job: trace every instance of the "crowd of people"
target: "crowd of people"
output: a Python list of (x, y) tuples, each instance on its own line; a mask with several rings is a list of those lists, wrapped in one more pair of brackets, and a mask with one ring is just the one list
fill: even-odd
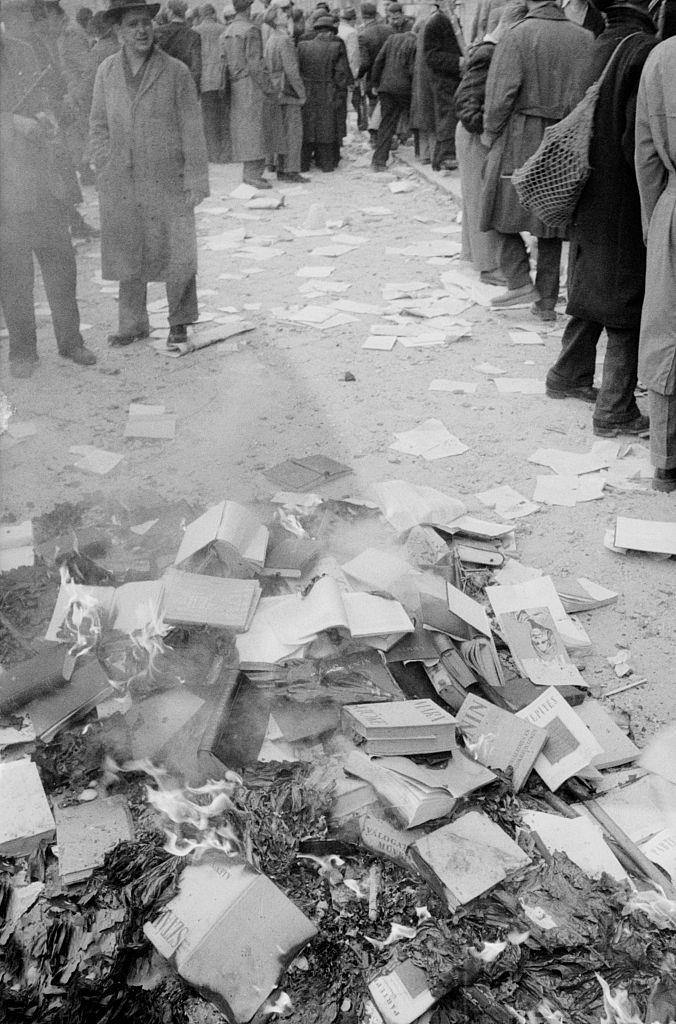
[[(340, 162), (350, 106), (371, 142), (373, 172), (384, 171), (395, 147), (413, 138), (417, 160), (442, 173), (460, 168), (463, 200), (463, 257), (474, 264), (484, 282), (505, 288), (491, 301), (497, 310), (526, 305), (538, 320), (557, 319), (563, 240), (569, 241), (567, 319), (560, 356), (547, 374), (547, 394), (553, 399), (578, 398), (593, 404), (593, 430), (599, 437), (650, 434), (656, 490), (676, 491), (676, 84), (673, 0), (479, 0), (466, 40), (451, 7), (427, 1), (406, 9), (392, 1), (380, 13), (373, 2), (333, 9), (322, 0), (307, 14), (290, 0), (229, 0), (220, 14), (211, 2), (191, 11), (184, 0), (168, 0), (166, 7), (144, 0), (111, 0), (105, 13), (81, 8), (72, 22), (56, 0), (0, 0), (1, 220), (0, 299), (9, 330), (11, 372), (30, 377), (38, 358), (33, 300), (33, 253), (40, 264), (60, 354), (82, 365), (96, 362), (80, 335), (73, 236), (95, 234), (78, 212), (82, 185), (96, 184), (100, 205), (103, 278), (119, 281), (119, 324), (108, 343), (122, 347), (148, 335), (147, 282), (166, 282), (170, 345), (185, 340), (188, 326), (197, 320), (195, 207), (209, 194), (208, 162), (241, 163), (243, 181), (257, 190), (271, 188), (270, 173), (283, 182), (303, 182), (310, 168), (332, 173)], [(569, 225), (553, 228), (520, 203), (511, 175), (538, 149), (547, 127), (561, 121), (600, 79), (589, 157), (592, 170)], [(597, 344), (605, 329), (607, 345), (600, 388), (593, 387)], [(648, 392), (650, 419), (635, 402), (638, 380)]]

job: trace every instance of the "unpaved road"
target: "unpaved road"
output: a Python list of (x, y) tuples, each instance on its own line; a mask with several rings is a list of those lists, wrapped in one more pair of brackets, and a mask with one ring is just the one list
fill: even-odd
[[(473, 512), (494, 519), (473, 494), (505, 482), (531, 498), (537, 475), (550, 472), (527, 461), (538, 446), (588, 452), (593, 442), (590, 407), (576, 401), (554, 402), (541, 395), (499, 394), (492, 380), (475, 369), (478, 363), (491, 362), (512, 377), (542, 378), (557, 353), (561, 327), (540, 346), (512, 345), (506, 330), (530, 320), (527, 309), (496, 315), (477, 305), (463, 315), (473, 322), (473, 338), (441, 347), (365, 351), (361, 346), (377, 316), (359, 315), (356, 322), (328, 331), (282, 323), (271, 315), (272, 308), (310, 301), (320, 305), (341, 295), (307, 300), (299, 294), (299, 266), (336, 265), (331, 279), (351, 284), (342, 297), (379, 304), (385, 283), (418, 280), (438, 285), (443, 266), (428, 265), (425, 258), (386, 254), (386, 249), (443, 240), (432, 228), (452, 225), (457, 211), (449, 197), (418, 177), (413, 191), (395, 196), (388, 189), (391, 176), (371, 174), (361, 143), (353, 139), (337, 174), (313, 174), (310, 186), (289, 188), (283, 209), (263, 212), (259, 220), (238, 220), (245, 206), (227, 196), (239, 182), (239, 167), (212, 167), (211, 198), (203, 207), (229, 206), (229, 213), (199, 213), (198, 230), (202, 238), (241, 226), (285, 253), (267, 261), (200, 249), (199, 288), (216, 290), (201, 299), (204, 310), (235, 306), (257, 325), (240, 352), (231, 353), (215, 347), (174, 361), (142, 344), (121, 350), (108, 349), (105, 335), (116, 326), (115, 296), (103, 291), (96, 243), (79, 246), (79, 293), (87, 343), (100, 355), (97, 368), (84, 369), (58, 359), (49, 321), (41, 317), (39, 370), (29, 382), (11, 380), (7, 373), (7, 342), (2, 342), (2, 375), (16, 420), (36, 423), (38, 434), (2, 451), (3, 520), (44, 513), (63, 500), (87, 502), (89, 494), (131, 496), (141, 488), (153, 488), (170, 500), (183, 497), (202, 505), (229, 497), (246, 503), (263, 501), (276, 490), (260, 471), (288, 457), (322, 452), (350, 464), (356, 473), (330, 486), (331, 496), (360, 493), (373, 481), (397, 477), (461, 495)], [(676, 689), (674, 624), (676, 561), (635, 554), (617, 555), (603, 547), (604, 532), (618, 514), (662, 521), (674, 518), (676, 499), (646, 490), (632, 493), (615, 492), (574, 507), (548, 507), (516, 523), (518, 558), (551, 574), (584, 575), (620, 592), (618, 604), (581, 617), (596, 646), (585, 671), (596, 692), (621, 685), (605, 659), (622, 644), (631, 650), (637, 673), (648, 683), (608, 703), (631, 712), (634, 734), (639, 743), (672, 717)], [(396, 431), (408, 430), (429, 417), (439, 417), (470, 449), (462, 455), (433, 462), (388, 450)], [(367, 237), (354, 251), (334, 259), (308, 255), (330, 238), (295, 238), (287, 228), (303, 226), (313, 205), (330, 220), (345, 220), (344, 232)], [(163, 404), (178, 417), (175, 441), (124, 440), (128, 406), (132, 400)], [(70, 445), (88, 444), (125, 454), (113, 472), (101, 477), (73, 468)], [(434, 377), (479, 382), (476, 395), (428, 391)], [(87, 218), (96, 220), (96, 195), (88, 191)], [(364, 207), (389, 207), (390, 216), (373, 217)], [(162, 285), (151, 285), (150, 301), (164, 297)], [(244, 267), (261, 271), (242, 278)], [(150, 317), (160, 326), (166, 314)], [(348, 370), (357, 380), (343, 380)]]

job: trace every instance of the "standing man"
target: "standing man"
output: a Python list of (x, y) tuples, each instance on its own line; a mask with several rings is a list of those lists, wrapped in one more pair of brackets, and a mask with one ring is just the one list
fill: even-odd
[(243, 162), (243, 182), (257, 189), (271, 189), (271, 184), (263, 178), (267, 155), (275, 149), (268, 105), (274, 94), (271, 78), (264, 62), (261, 29), (251, 18), (252, 0), (232, 0), (236, 15), (221, 35), (221, 51), (226, 81), (232, 162)]
[[(367, 111), (369, 120), (377, 104), (377, 97), (374, 92), (371, 83), (371, 74), (375, 60), (386, 39), (392, 34), (392, 28), (385, 23), (377, 20), (377, 8), (375, 3), (365, 2), (361, 5), (363, 24), (358, 33), (358, 39), (360, 59), (358, 78), (363, 80), (364, 92), (367, 103)], [(371, 141), (375, 144), (376, 131), (371, 131)]]
[(356, 27), (356, 10), (352, 7), (347, 7), (340, 10), (338, 29), (338, 37), (344, 41), (346, 49), (349, 67), (355, 82), (359, 75), (360, 63), (359, 34)]
[(422, 28), (422, 56), (429, 74), (432, 93), (435, 145), (431, 160), (433, 170), (457, 169), (455, 138), (457, 119), (455, 115), (455, 94), (460, 82), (463, 53), (452, 22), (438, 7)]
[[(646, 260), (639, 195), (634, 164), (634, 135), (637, 94), (641, 70), (655, 42), (655, 26), (650, 17), (646, 0), (637, 0), (608, 5), (598, 0), (608, 19), (608, 27), (593, 43), (585, 85), (597, 79), (610, 61), (596, 104), (589, 158), (592, 169), (573, 217), (569, 259), (567, 312), (571, 317), (565, 328), (560, 356), (546, 376), (547, 395), (554, 398), (575, 397), (594, 402), (593, 427), (595, 435), (605, 437), (641, 433), (649, 427), (648, 417), (642, 415), (635, 400), (641, 315), (646, 281)], [(600, 391), (596, 394), (593, 384), (597, 344), (604, 327), (608, 338)]]
[[(37, 342), (33, 292), (34, 278), (33, 255), (37, 257), (49, 303), (59, 354), (81, 365), (92, 365), (97, 357), (83, 345), (76, 295), (76, 260), (69, 233), (66, 209), (58, 193), (59, 179), (53, 171), (53, 157), (50, 150), (54, 133), (45, 98), (38, 88), (40, 74), (31, 47), (3, 32), (0, 36), (0, 301), (8, 327), (10, 372), (17, 378), (31, 378), (38, 362)], [(27, 6), (20, 0), (3, 0), (0, 15), (6, 24), (11, 20), (10, 9), (27, 12)]]
[(199, 84), (200, 98), (209, 162), (221, 162), (223, 154), (223, 133), (225, 112), (221, 90), (222, 67), (221, 62), (220, 39), (225, 27), (217, 22), (215, 6), (207, 2), (201, 9), (201, 20), (194, 30), (199, 36), (201, 41), (201, 79)]
[(398, 4), (390, 6), (390, 23), (395, 31), (386, 41), (376, 58), (371, 74), (371, 85), (377, 92), (381, 107), (381, 123), (378, 129), (372, 163), (374, 171), (382, 171), (386, 169), (393, 138), (402, 115), (408, 116), (410, 108), (413, 74), (416, 52), (416, 39), (413, 33), (407, 30), (407, 23)]
[(168, 346), (187, 340), (187, 326), (198, 319), (196, 284), (197, 259), (194, 209), (209, 193), (207, 155), (196, 88), (187, 67), (154, 45), (152, 20), (160, 5), (142, 0), (111, 0), (107, 15), (117, 23), (122, 49), (101, 63), (96, 77), (90, 123), (90, 145), (97, 172), (102, 232), (102, 277), (119, 281), (119, 329), (108, 339), (112, 346), (125, 346), (149, 334), (146, 294), (148, 281), (166, 281), (170, 326)]
[[(482, 194), (481, 231), (493, 229), (499, 233), (500, 265), (507, 282), (507, 291), (491, 300), (492, 306), (501, 309), (530, 302), (533, 314), (544, 320), (554, 320), (559, 290), (561, 247), (564, 230), (546, 226), (538, 217), (522, 208), (511, 180), (512, 171), (524, 164), (540, 145), (546, 128), (566, 116), (584, 95), (593, 41), (591, 33), (569, 21), (554, 0), (527, 0), (528, 13), (522, 21), (505, 34), (496, 47), (487, 78), (482, 141), (489, 147)], [(539, 240), (535, 286), (531, 280), (528, 250), (519, 232), (529, 232)]]
[(336, 38), (337, 30), (333, 18), (327, 15), (317, 18), (314, 23), (314, 37), (300, 41), (298, 49), (299, 68), (306, 90), (307, 98), (303, 110), (303, 138), (301, 164), (302, 171), (309, 170), (313, 157), (318, 168), (324, 172), (335, 171), (340, 159), (340, 149), (345, 127), (345, 96), (351, 80), (344, 44)]
[(158, 45), (171, 56), (183, 62), (191, 72), (196, 87), (199, 93), (201, 82), (201, 39), (197, 32), (190, 27), (186, 20), (188, 6), (185, 0), (168, 0), (167, 9), (171, 20), (166, 24), (156, 27), (155, 32), (155, 38)]
[(305, 183), (309, 180), (300, 174), (303, 136), (302, 108), (306, 99), (306, 93), (299, 69), (297, 52), (289, 32), (289, 20), (286, 10), (280, 6), (272, 6), (266, 15), (271, 30), (264, 51), (265, 59), (277, 97), (280, 113), (284, 153), (274, 154), (278, 180), (285, 182)]
[(416, 54), (413, 74), (410, 119), (410, 125), (414, 132), (416, 156), (422, 164), (430, 164), (434, 150), (434, 105), (430, 73), (426, 65), (423, 52), (423, 29), (427, 21), (437, 9), (437, 5), (433, 3), (425, 13), (420, 14), (415, 22), (412, 30), (416, 38)]

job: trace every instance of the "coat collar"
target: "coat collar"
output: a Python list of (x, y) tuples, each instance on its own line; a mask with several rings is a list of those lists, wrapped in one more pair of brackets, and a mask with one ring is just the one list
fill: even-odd
[(552, 0), (547, 0), (547, 2), (539, 4), (537, 7), (529, 11), (523, 20), (533, 19), (568, 21), (564, 11)]
[[(144, 94), (154, 83), (170, 58), (155, 44), (147, 64), (144, 76), (135, 98), (130, 103), (130, 107), (133, 109)], [(122, 47), (119, 52), (119, 58), (118, 69), (124, 90), (124, 94), (128, 96), (123, 64), (124, 55)]]

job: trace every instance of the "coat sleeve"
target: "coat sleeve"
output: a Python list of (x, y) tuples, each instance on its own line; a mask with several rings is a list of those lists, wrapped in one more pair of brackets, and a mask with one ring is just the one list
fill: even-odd
[(301, 102), (305, 103), (306, 97), (306, 93), (304, 84), (300, 74), (297, 53), (293, 43), (290, 37), (285, 36), (282, 41), (281, 54), (283, 69), (286, 81)]
[(105, 82), (106, 62), (103, 62), (97, 70), (94, 85), (92, 102), (89, 121), (89, 138), (88, 151), (97, 169), (101, 168), (107, 161), (110, 155), (110, 137), (105, 94)]
[(381, 80), (383, 71), (389, 50), (389, 38), (380, 49), (374, 61), (370, 76), (370, 82), (371, 86), (377, 89)]
[(666, 186), (668, 174), (656, 148), (650, 123), (646, 76), (645, 73), (641, 79), (638, 94), (635, 127), (635, 166), (641, 205), (641, 211), (644, 237), (647, 237), (650, 221), (657, 202)]
[(265, 65), (263, 51), (261, 28), (254, 24), (244, 38), (245, 61), (251, 77), (257, 87), (266, 95), (272, 95), (274, 91), (269, 73)]
[(435, 75), (450, 78), (457, 78), (460, 74), (460, 63), (462, 55), (450, 22), (446, 25), (434, 18), (431, 24), (429, 22), (424, 28), (423, 44), (424, 58), (427, 66)]
[(489, 66), (489, 62), (484, 55), (477, 53), (470, 56), (468, 65), (456, 93), (456, 114), (465, 129), (472, 134), (481, 134), (483, 130), (483, 124), (484, 104)]
[(503, 37), (496, 47), (487, 77), (484, 113), (484, 138), (491, 143), (502, 134), (512, 113), (524, 79), (524, 72), (521, 49), (512, 32)]
[(341, 40), (341, 45), (337, 50), (337, 56), (334, 67), (334, 84), (340, 90), (345, 90), (354, 83), (353, 81), (348, 62), (346, 49)]
[(190, 54), (190, 71), (199, 94), (202, 74), (202, 39), (198, 32), (193, 32), (191, 39)]
[(179, 127), (184, 161), (184, 188), (198, 192), (206, 198), (209, 194), (208, 158), (200, 106), (195, 86), (190, 71), (182, 64), (177, 70), (176, 97)]

